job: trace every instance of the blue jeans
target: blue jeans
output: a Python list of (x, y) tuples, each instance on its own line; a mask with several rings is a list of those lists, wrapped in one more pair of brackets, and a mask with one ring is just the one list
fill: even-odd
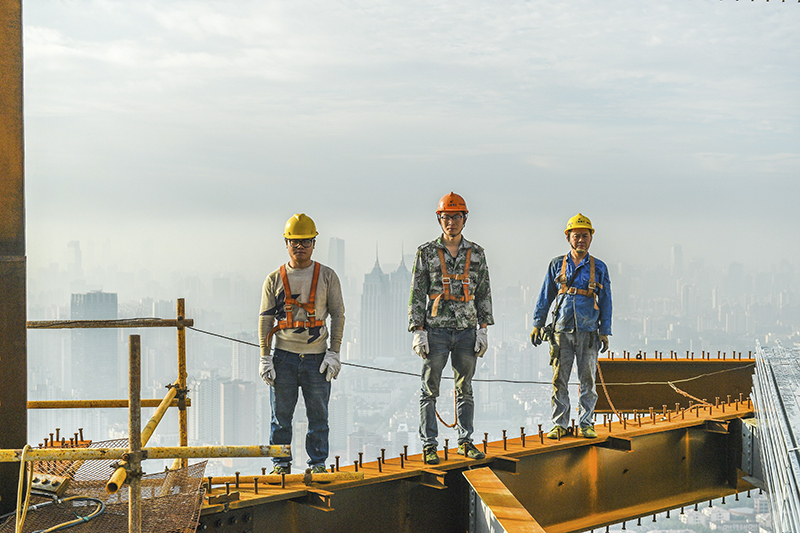
[(438, 426), (435, 412), (442, 372), (450, 355), (455, 380), (458, 444), (472, 441), (471, 437), (473, 430), (474, 404), (471, 380), (475, 372), (477, 358), (474, 350), (475, 346), (476, 330), (472, 328), (459, 330), (450, 328), (432, 328), (427, 331), (430, 350), (423, 362), (422, 373), (422, 384), (420, 400), (420, 423), (419, 434), (424, 447), (437, 446)]
[[(329, 451), (328, 407), (331, 385), (319, 369), (325, 354), (298, 354), (275, 348), (273, 360), (276, 373), (274, 386), (270, 388), (271, 420), (270, 445), (286, 445), (292, 442), (292, 421), (298, 397), (298, 388), (302, 388), (308, 422), (308, 429), (305, 441), (306, 451), (309, 457), (308, 462), (311, 467), (325, 464)], [(272, 458), (275, 465), (288, 466), (291, 458)]]
[(597, 370), (597, 364), (599, 345), (599, 335), (595, 332), (580, 332), (556, 332), (556, 341), (559, 346), (560, 352), (559, 357), (553, 361), (553, 391), (551, 399), (552, 417), (553, 423), (565, 428), (570, 426), (570, 404), (568, 388), (568, 381), (572, 370), (573, 362), (577, 361), (577, 370), (580, 386), (579, 407), (578, 411), (580, 427), (586, 427), (594, 424), (593, 417), (597, 398), (595, 378)]

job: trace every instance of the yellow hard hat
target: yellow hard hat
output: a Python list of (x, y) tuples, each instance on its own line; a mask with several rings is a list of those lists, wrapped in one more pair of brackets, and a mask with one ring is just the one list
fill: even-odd
[(316, 237), (318, 234), (314, 221), (306, 215), (302, 213), (300, 214), (296, 214), (289, 218), (285, 225), (284, 238), (289, 239), (310, 239)]
[(579, 212), (578, 214), (569, 219), (565, 231), (565, 235), (568, 235), (570, 230), (574, 229), (583, 228), (589, 229), (593, 235), (594, 231), (590, 219)]

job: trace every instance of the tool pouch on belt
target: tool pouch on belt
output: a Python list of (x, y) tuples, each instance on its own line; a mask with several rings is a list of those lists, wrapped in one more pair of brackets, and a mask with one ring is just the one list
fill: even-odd
[(551, 331), (545, 333), (546, 339), (549, 343), (550, 347), (550, 359), (549, 364), (552, 366), (559, 357), (560, 353), (560, 348), (558, 342), (558, 335)]

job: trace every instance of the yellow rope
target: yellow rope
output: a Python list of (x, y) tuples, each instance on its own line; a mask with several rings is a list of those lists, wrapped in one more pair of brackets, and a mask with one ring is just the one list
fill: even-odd
[(30, 501), (31, 486), (33, 475), (33, 464), (30, 465), (30, 471), (28, 479), (26, 495), (24, 499), (24, 507), (22, 507), (23, 503), (23, 498), (22, 496), (26, 471), (26, 453), (31, 448), (29, 444), (26, 444), (22, 451), (20, 462), (21, 463), (17, 499), (15, 533), (22, 533), (24, 523), (27, 513), (28, 506)]

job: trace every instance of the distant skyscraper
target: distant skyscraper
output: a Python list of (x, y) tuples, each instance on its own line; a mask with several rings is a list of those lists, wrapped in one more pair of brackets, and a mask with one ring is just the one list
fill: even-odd
[(188, 411), (191, 418), (189, 425), (190, 438), (197, 443), (203, 445), (220, 445), (221, 410), (220, 405), (220, 380), (216, 369), (211, 371), (204, 371), (205, 375), (195, 384), (191, 393), (192, 406)]
[(680, 278), (683, 276), (683, 259), (682, 250), (681, 246), (676, 244), (672, 246), (671, 251), (671, 273), (673, 277)]
[(334, 237), (331, 237), (329, 242), (328, 259), (328, 264), (337, 274), (340, 279), (345, 277), (345, 240)]
[(411, 282), (411, 274), (402, 258), (399, 266), (393, 273), (387, 274), (382, 271), (377, 257), (373, 270), (365, 276), (362, 294), (361, 321), (361, 358), (390, 357), (406, 353), (410, 342), (408, 331), (408, 305)]
[(391, 336), (389, 316), (388, 312), (390, 293), (390, 277), (382, 271), (377, 256), (372, 272), (365, 275), (361, 300), (361, 344), (360, 359), (372, 359), (377, 357), (389, 355), (391, 348)]
[[(127, 396), (121, 388), (120, 371), (117, 336), (118, 332), (114, 329), (73, 329), (71, 333), (71, 385), (84, 399), (107, 399)], [(70, 317), (74, 320), (118, 319), (117, 294), (94, 291), (84, 294), (72, 294)]]
[(401, 261), (396, 271), (390, 274), (390, 306), (389, 310), (391, 334), (391, 348), (394, 355), (409, 353), (411, 340), (408, 330), (408, 307), (412, 275), (405, 265), (404, 257)]
[(248, 445), (258, 441), (258, 432), (256, 416), (256, 383), (238, 380), (231, 380), (220, 383), (220, 410), (221, 418), (220, 425), (221, 445)]
[[(257, 381), (260, 357), (258, 348), (234, 341), (232, 344), (232, 379), (253, 382)], [(256, 337), (253, 333), (241, 332), (235, 336), (241, 340), (252, 343), (256, 343)]]

